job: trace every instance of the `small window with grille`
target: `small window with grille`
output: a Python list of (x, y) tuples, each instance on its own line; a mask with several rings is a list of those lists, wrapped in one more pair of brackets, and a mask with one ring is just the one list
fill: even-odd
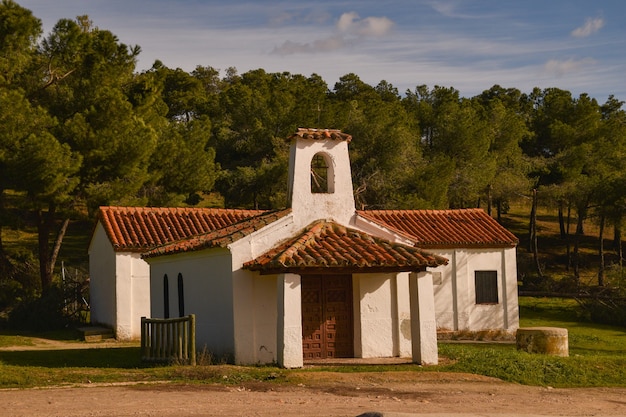
[(476, 304), (498, 304), (498, 294), (497, 271), (475, 271), (475, 284)]

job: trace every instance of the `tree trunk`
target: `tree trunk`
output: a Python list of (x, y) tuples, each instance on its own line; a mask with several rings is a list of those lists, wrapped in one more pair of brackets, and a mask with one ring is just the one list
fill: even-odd
[(621, 244), (621, 228), (620, 224), (621, 220), (622, 219), (615, 221), (614, 228), (614, 234), (612, 246), (616, 251), (620, 246)]
[(584, 235), (584, 221), (586, 217), (587, 210), (586, 206), (578, 209), (579, 214), (576, 229), (576, 233), (580, 235)]
[(570, 235), (571, 213), (571, 204), (568, 203), (567, 213), (566, 234), (566, 271), (569, 272), (572, 264), (571, 246), (570, 241), (571, 237)]
[(487, 194), (487, 213), (488, 213), (490, 217), (492, 213), (492, 185), (490, 184), (488, 185)]
[(5, 254), (3, 245), (2, 234), (2, 230), (4, 223), (5, 212), (4, 201), (4, 190), (0, 188), (0, 261), (4, 260), (5, 258)]
[(57, 234), (51, 255), (50, 264), (50, 274), (53, 274), (54, 269), (56, 262), (61, 246), (66, 231), (69, 224), (70, 219), (68, 217), (63, 223), (58, 233)]
[(619, 289), (621, 286), (623, 271), (623, 251), (621, 235), (621, 218), (619, 218), (614, 220), (614, 230), (613, 247), (616, 251), (619, 261), (619, 276), (617, 286)]
[(4, 190), (0, 189), (0, 272), (1, 276), (0, 279), (10, 277), (13, 273), (13, 267), (11, 263), (9, 258), (4, 249), (2, 236), (2, 232), (4, 223), (5, 212), (4, 197)]
[(622, 282), (622, 276), (624, 272), (624, 253), (622, 245), (622, 241), (621, 236), (619, 240), (617, 243), (617, 252), (619, 256), (619, 280), (617, 283), (617, 288), (621, 288)]
[(502, 201), (501, 199), (497, 199), (497, 219), (498, 223), (502, 224)]
[(536, 225), (536, 189), (533, 189), (532, 194), (531, 211), (529, 221), (529, 229), (528, 231), (529, 235), (528, 248), (528, 252), (532, 253), (534, 248)]
[(559, 201), (558, 206), (558, 214), (559, 226), (561, 240), (566, 238), (565, 222), (564, 220), (563, 207), (563, 201)]
[(40, 277), (43, 294), (47, 294), (50, 290), (52, 286), (53, 274), (53, 267), (49, 241), (50, 234), (54, 224), (54, 220), (56, 209), (55, 205), (51, 203), (46, 213), (42, 210), (37, 211), (38, 248), (39, 261), (40, 267)]
[(7, 259), (4, 249), (2, 236), (2, 232), (4, 223), (5, 212), (4, 197), (4, 190), (0, 188), (0, 267), (4, 265), (4, 263)]
[(533, 257), (536, 268), (537, 273), (539, 277), (543, 277), (541, 266), (539, 260), (538, 250), (537, 233), (536, 223), (537, 211), (537, 191), (535, 188), (533, 191), (532, 207), (531, 211), (530, 226), (529, 245), (533, 254)]
[(582, 225), (584, 217), (584, 213), (580, 212), (579, 211), (576, 230), (575, 234), (573, 254), (573, 261), (574, 275), (576, 286), (580, 288), (580, 251), (579, 253), (580, 240), (582, 233), (583, 228)]
[(599, 256), (600, 260), (598, 274), (598, 286), (603, 287), (605, 284), (605, 267), (604, 244), (604, 238), (605, 218), (604, 214), (600, 214), (599, 235)]

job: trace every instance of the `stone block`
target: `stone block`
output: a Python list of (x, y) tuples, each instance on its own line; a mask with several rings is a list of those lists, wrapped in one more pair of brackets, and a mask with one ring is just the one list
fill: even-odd
[(546, 327), (531, 327), (527, 328), (518, 328), (516, 335), (516, 345), (518, 350), (522, 350), (531, 353), (539, 353), (565, 357), (569, 356), (568, 345), (568, 332), (566, 328)]

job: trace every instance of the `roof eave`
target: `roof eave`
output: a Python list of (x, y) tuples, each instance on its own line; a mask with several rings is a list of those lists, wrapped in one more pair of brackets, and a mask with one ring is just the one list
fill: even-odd
[(468, 249), (493, 249), (514, 248), (518, 246), (518, 242), (504, 242), (500, 244), (476, 244), (460, 242), (458, 243), (453, 243), (439, 244), (431, 243), (417, 242), (414, 246), (425, 250), (434, 249), (457, 249), (461, 248)]
[(323, 275), (346, 274), (356, 274), (389, 273), (412, 272), (421, 272), (427, 270), (425, 269), (432, 266), (430, 265), (424, 265), (426, 266), (414, 267), (416, 266), (408, 267), (397, 266), (389, 267), (378, 267), (374, 266), (366, 267), (353, 267), (349, 266), (341, 267), (330, 267), (326, 266), (322, 267), (293, 267), (271, 268), (248, 268), (249, 270), (258, 272), (262, 275), (275, 275), (289, 273), (300, 275), (315, 274)]

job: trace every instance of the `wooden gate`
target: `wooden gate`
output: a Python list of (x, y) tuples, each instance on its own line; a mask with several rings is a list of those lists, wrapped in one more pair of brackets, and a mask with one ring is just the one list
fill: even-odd
[(352, 275), (303, 275), (301, 280), (302, 286), (302, 311), (303, 351), (304, 359), (320, 359), (346, 357), (354, 357), (353, 338)]
[(141, 317), (141, 357), (143, 361), (155, 362), (178, 363), (187, 363), (191, 365), (196, 365), (195, 326), (195, 315), (193, 314), (184, 317), (169, 319), (157, 319)]

